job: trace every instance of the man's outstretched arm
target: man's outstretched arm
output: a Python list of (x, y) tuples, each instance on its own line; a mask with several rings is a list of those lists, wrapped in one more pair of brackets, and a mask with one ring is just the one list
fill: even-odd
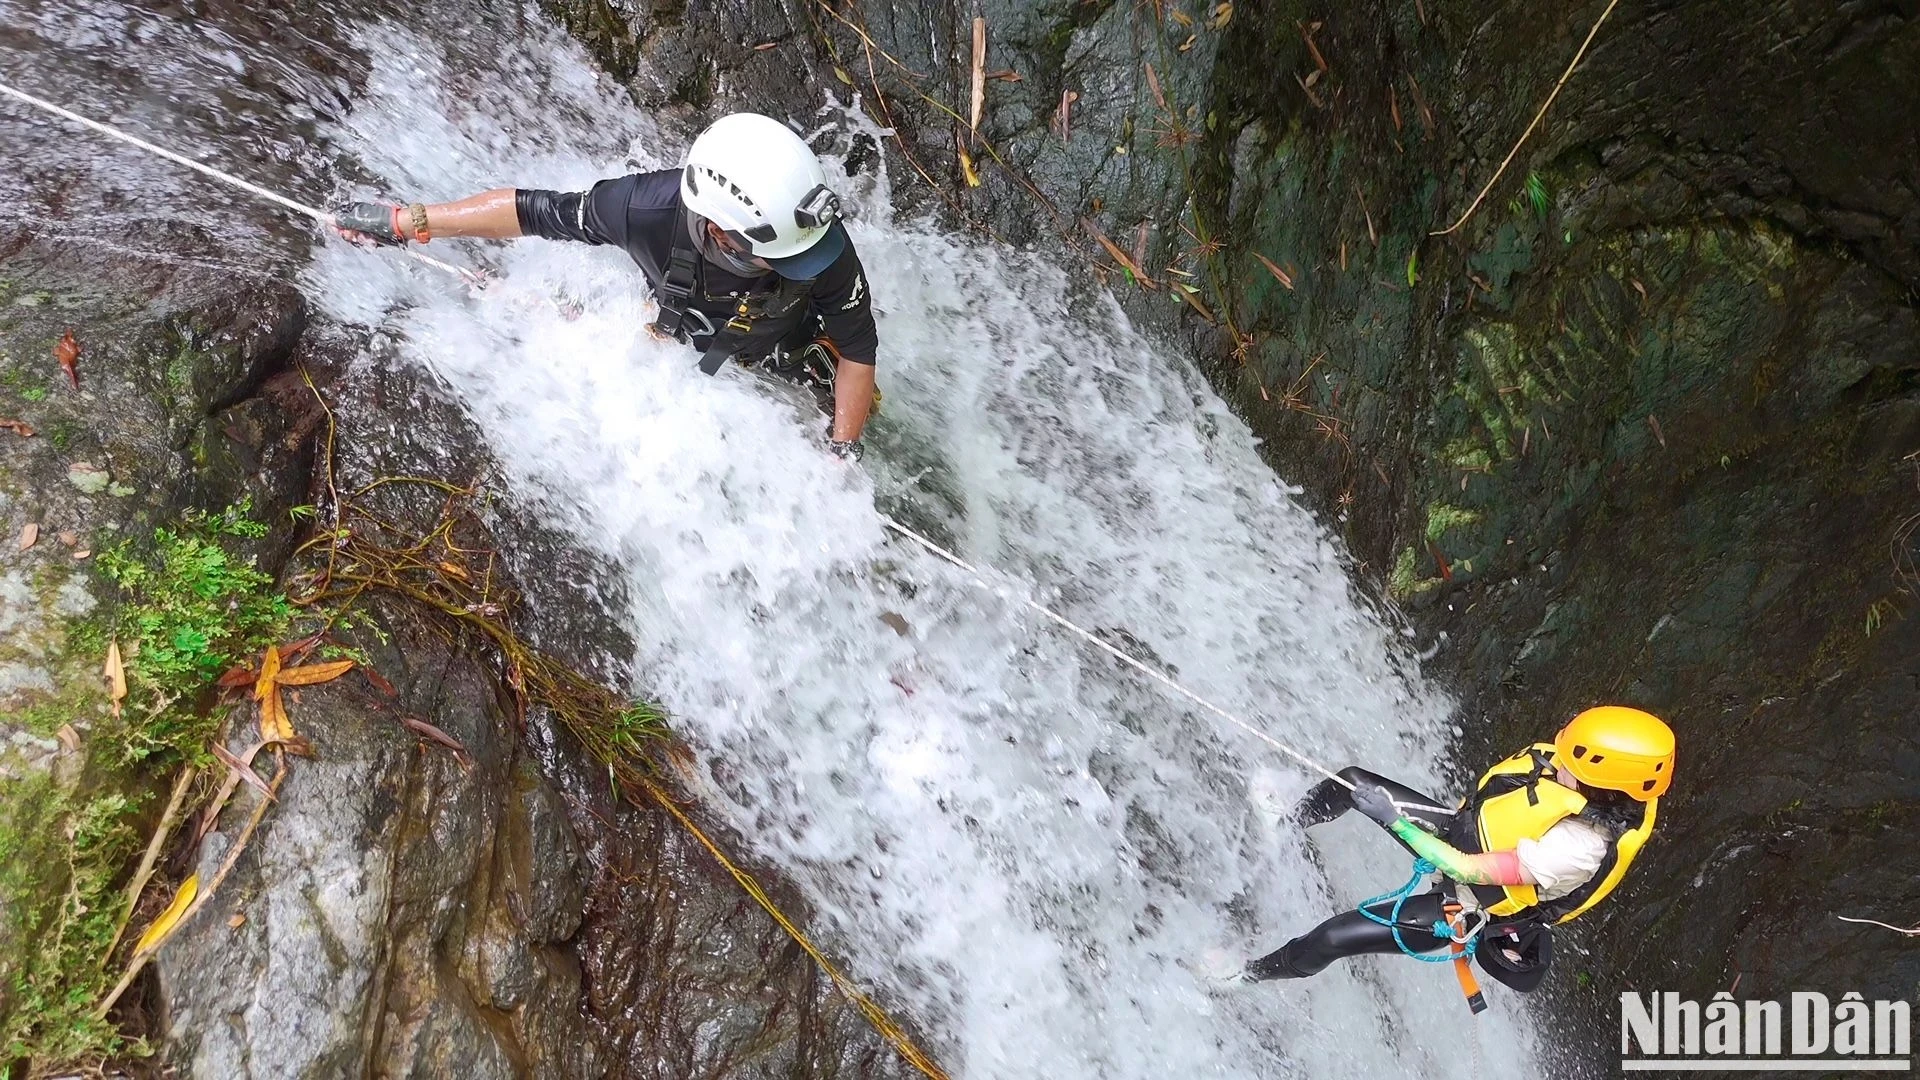
[(422, 205), (422, 213), (416, 214), (411, 206), (397, 206), (368, 202), (356, 202), (340, 207), (335, 213), (336, 227), (349, 239), (366, 238), (378, 243), (400, 243), (420, 240), (419, 219), (425, 219), (427, 237), (469, 237), (489, 239), (508, 239), (524, 236), (517, 206), (517, 190), (509, 188), (488, 190), (453, 202)]

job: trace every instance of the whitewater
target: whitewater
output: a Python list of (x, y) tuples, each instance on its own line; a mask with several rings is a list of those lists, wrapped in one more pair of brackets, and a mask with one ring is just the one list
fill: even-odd
[[(702, 377), (689, 348), (652, 339), (645, 281), (622, 252), (556, 242), (434, 243), (433, 254), (489, 272), (486, 289), (329, 238), (303, 272), (302, 287), (332, 319), (371, 329), (379, 349), (431, 372), (477, 423), (510, 478), (510, 502), (620, 569), (619, 618), (635, 640), (630, 689), (663, 703), (697, 758), (695, 786), (707, 809), (803, 891), (815, 912), (809, 929), (957, 1078), (1520, 1076), (1539, 1038), (1513, 996), (1492, 988), (1493, 1012), (1471, 1020), (1447, 967), (1388, 957), (1344, 962), (1311, 981), (1233, 987), (1208, 977), (1207, 956), (1255, 956), (1407, 876), (1406, 859), (1372, 824), (1349, 819), (1302, 836), (1277, 815), (1315, 779), (1277, 753), (1034, 617), (1019, 598), (1044, 602), (1329, 765), (1363, 764), (1438, 793), (1452, 705), (1420, 679), (1397, 632), (1357, 593), (1341, 548), (1258, 456), (1255, 440), (1176, 349), (1141, 335), (1085, 270), (895, 218), (885, 166), (845, 178), (852, 237), (869, 275), (880, 327), (883, 404), (858, 467), (823, 452), (823, 421), (740, 369)], [(322, 150), (352, 163), (362, 182), (338, 195), (440, 202), (501, 185), (578, 190), (605, 176), (676, 165), (691, 133), (642, 113), (554, 29), (501, 37), (476, 29), (440, 46), (378, 23), (364, 29), (374, 72), (342, 121), (321, 125)], [(849, 101), (767, 105), (800, 121), (835, 172), (852, 140), (879, 136)], [(887, 533), (881, 513), (912, 523), (993, 572), (982, 582)]]

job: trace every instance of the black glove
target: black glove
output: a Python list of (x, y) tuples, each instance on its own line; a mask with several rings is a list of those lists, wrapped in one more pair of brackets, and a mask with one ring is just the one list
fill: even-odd
[(1384, 828), (1389, 827), (1401, 814), (1394, 804), (1391, 794), (1384, 788), (1370, 781), (1360, 780), (1354, 786), (1350, 796), (1353, 806), (1363, 814)]
[(827, 446), (830, 453), (839, 458), (856, 462), (861, 459), (863, 452), (862, 444), (857, 440), (837, 440), (829, 439)]
[(406, 244), (406, 238), (394, 230), (394, 206), (370, 202), (352, 202), (336, 207), (333, 213), (335, 227), (345, 234), (351, 234), (348, 239), (363, 239), (382, 246), (398, 246)]

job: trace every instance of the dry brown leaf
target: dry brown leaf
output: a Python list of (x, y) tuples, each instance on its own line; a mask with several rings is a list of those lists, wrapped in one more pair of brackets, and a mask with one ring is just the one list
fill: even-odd
[(1068, 90), (1063, 90), (1054, 121), (1054, 128), (1064, 142), (1070, 142), (1071, 126), (1071, 108), (1073, 103), (1078, 100), (1080, 96), (1076, 91)]
[(1144, 67), (1149, 88), (1158, 106), (1164, 111), (1170, 111), (1155, 70), (1151, 63), (1146, 63)]
[(1630, 284), (1639, 295), (1642, 301), (1647, 301), (1648, 297), (1647, 291), (1643, 284), (1637, 279), (1630, 279)]
[(447, 748), (463, 754), (467, 752), (463, 744), (440, 728), (428, 722), (409, 715), (402, 715), (399, 719), (403, 725), (413, 732)]
[(78, 543), (78, 537), (75, 532), (68, 530), (63, 530), (56, 533), (56, 538), (63, 546), (72, 547)]
[(24, 551), (32, 548), (37, 541), (40, 529), (39, 523), (29, 522), (23, 528), (18, 541), (18, 549)]
[(117, 717), (121, 714), (122, 704), (128, 692), (123, 661), (117, 640), (111, 640), (103, 668), (103, 673), (108, 681), (113, 715)]
[(199, 879), (197, 873), (190, 876), (183, 882), (172, 901), (139, 938), (134, 950), (136, 955), (150, 952), (164, 942), (178, 925), (186, 911), (193, 903), (199, 892)]
[(984, 103), (984, 64), (986, 53), (986, 19), (977, 15), (972, 22), (972, 42), (973, 46), (971, 74), (970, 117), (969, 127), (972, 139), (977, 140), (979, 126), (982, 119)]
[(263, 652), (261, 670), (255, 682), (253, 697), (258, 701), (264, 701), (273, 691), (276, 678), (281, 668), (281, 654), (276, 646), (270, 644)]
[(271, 787), (250, 766), (251, 755), (246, 762), (235, 756), (216, 741), (209, 746), (214, 756), (229, 767), (240, 780), (255, 788), (269, 801), (278, 801)]
[(396, 689), (390, 681), (370, 667), (362, 667), (363, 674), (374, 688), (388, 698), (396, 698), (398, 694)]
[(1311, 27), (1300, 25), (1300, 32), (1318, 69), (1323, 72), (1330, 71), (1330, 66), (1318, 48), (1312, 37), (1313, 31), (1317, 29), (1320, 24), (1316, 23)]
[(1399, 133), (1403, 128), (1402, 117), (1397, 102), (1397, 90), (1390, 84), (1389, 91), (1390, 115), (1395, 131)]
[(754, 46), (754, 51), (766, 51), (777, 47), (779, 43), (776, 41), (769, 41), (758, 44)]
[(1012, 69), (1001, 69), (986, 74), (986, 78), (999, 81), (1015, 83), (1023, 82), (1022, 76)]
[(1207, 24), (1209, 29), (1217, 31), (1226, 27), (1230, 22), (1233, 16), (1234, 6), (1232, 2), (1221, 2), (1216, 5), (1212, 15)]
[(84, 560), (90, 557), (92, 553), (90, 549), (81, 549), (72, 553), (72, 558), (77, 561)]
[(1207, 322), (1212, 323), (1216, 321), (1214, 315), (1200, 299), (1186, 288), (1174, 288), (1174, 293), (1189, 305)]
[(72, 724), (68, 723), (61, 726), (57, 731), (56, 736), (64, 751), (69, 754), (77, 752), (80, 746), (80, 736)]
[(1106, 251), (1113, 259), (1131, 273), (1136, 283), (1150, 290), (1155, 289), (1157, 284), (1133, 259), (1110, 240), (1104, 234), (1091, 220), (1083, 223), (1088, 232)]
[(77, 363), (82, 348), (75, 339), (73, 330), (68, 328), (53, 349), (55, 357), (69, 378), (73, 388), (78, 390)]
[(247, 921), (247, 916), (242, 912), (235, 912), (229, 919), (227, 924), (230, 929), (237, 929)]
[(1310, 103), (1317, 109), (1324, 109), (1324, 104), (1314, 91), (1310, 83), (1303, 79), (1296, 73), (1292, 76), (1302, 88)]
[(330, 681), (353, 669), (355, 661), (349, 659), (282, 669), (276, 677), (276, 683), (282, 687), (296, 687), (313, 685)]
[(1183, 53), (1189, 51), (1197, 41), (1197, 34), (1192, 34), (1178, 46), (1178, 51)]
[(1295, 288), (1292, 276), (1282, 269), (1272, 261), (1262, 254), (1255, 252), (1254, 256), (1282, 285), (1290, 291)]
[(243, 665), (238, 665), (223, 673), (216, 682), (216, 688), (222, 690), (228, 690), (251, 686), (257, 681), (257, 673)]
[(1172, 10), (1171, 17), (1174, 21), (1182, 27), (1191, 27), (1193, 24), (1193, 18), (1181, 10), (1177, 8)]
[(0, 418), (0, 428), (9, 429), (19, 436), (32, 438), (36, 433), (35, 429), (22, 420)]

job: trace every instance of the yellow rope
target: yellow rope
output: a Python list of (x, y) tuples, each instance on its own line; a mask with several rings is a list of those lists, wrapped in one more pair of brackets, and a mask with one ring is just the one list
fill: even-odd
[(669, 794), (652, 779), (643, 775), (639, 778), (655, 801), (670, 812), (736, 881), (819, 966), (845, 996), (855, 1003), (870, 1023), (908, 1063), (932, 1080), (948, 1080), (947, 1074), (923, 1052), (880, 1006), (858, 989), (784, 913), (764, 891), (753, 876), (733, 862)]

